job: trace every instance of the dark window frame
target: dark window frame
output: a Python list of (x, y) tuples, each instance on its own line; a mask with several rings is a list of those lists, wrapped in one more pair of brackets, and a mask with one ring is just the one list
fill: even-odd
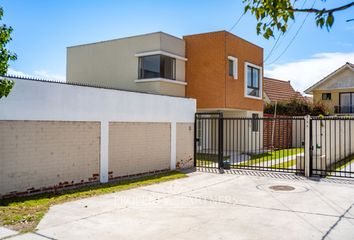
[[(259, 68), (251, 66), (252, 65), (247, 65), (247, 72), (245, 73), (247, 77), (247, 93), (246, 91), (247, 96), (260, 98), (261, 96), (260, 92), (261, 76), (261, 70)], [(254, 85), (254, 77), (253, 75), (254, 71), (252, 70), (257, 70), (258, 72), (258, 85), (256, 88)], [(258, 95), (256, 96), (251, 95), (248, 93), (248, 89), (252, 89), (257, 91), (258, 93)], [(249, 85), (248, 72), (249, 67), (251, 70), (251, 86)]]
[(331, 93), (322, 93), (322, 100), (331, 100)]
[(234, 64), (235, 66), (234, 60), (230, 59), (228, 59), (229, 74), (229, 76), (234, 77), (235, 77), (234, 74)]
[[(171, 80), (176, 80), (176, 59), (172, 57), (161, 54), (153, 54), (155, 55), (140, 56), (138, 59), (138, 79), (144, 79), (159, 78), (163, 78)], [(153, 56), (159, 56), (159, 71), (158, 76), (154, 77), (145, 77), (144, 70), (144, 58), (148, 57), (152, 57)], [(167, 76), (165, 66), (166, 65), (162, 64), (167, 59), (171, 60), (171, 62), (172, 66), (170, 66), (171, 72), (171, 77), (169, 76)]]
[(259, 114), (255, 113), (253, 113), (252, 116), (252, 122), (251, 126), (252, 128), (252, 132), (259, 132)]
[(352, 97), (354, 94), (354, 92), (343, 92), (339, 93), (339, 103), (340, 113), (342, 113), (342, 108), (347, 106), (342, 106), (342, 105), (341, 101), (342, 103), (341, 95), (344, 94), (349, 94), (350, 96), (350, 105), (348, 107), (350, 108), (349, 113), (354, 113), (354, 104), (353, 97)]

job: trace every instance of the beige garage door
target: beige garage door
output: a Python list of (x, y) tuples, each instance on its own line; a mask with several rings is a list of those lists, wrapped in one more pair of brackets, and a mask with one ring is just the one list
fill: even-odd
[(99, 160), (100, 122), (74, 122), (52, 121), (0, 121), (0, 194), (5, 194), (14, 191), (25, 191), (28, 189), (39, 189), (45, 187), (50, 187), (61, 184), (73, 184), (98, 180), (99, 168)]
[(111, 178), (149, 172), (153, 171), (169, 169), (170, 167), (170, 153), (171, 149), (170, 142), (170, 123), (150, 123), (142, 122), (138, 123), (126, 122), (113, 122), (109, 124), (109, 170)]

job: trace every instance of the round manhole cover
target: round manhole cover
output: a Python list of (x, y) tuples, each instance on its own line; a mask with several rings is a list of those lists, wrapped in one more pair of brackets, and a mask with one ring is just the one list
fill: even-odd
[(308, 189), (302, 186), (300, 186), (296, 184), (286, 185), (288, 184), (262, 184), (257, 186), (257, 189), (264, 191), (270, 192), (287, 193), (297, 193), (304, 192), (308, 191)]
[(287, 185), (272, 185), (274, 186), (269, 186), (270, 189), (276, 191), (291, 191), (295, 190), (295, 187), (294, 187)]

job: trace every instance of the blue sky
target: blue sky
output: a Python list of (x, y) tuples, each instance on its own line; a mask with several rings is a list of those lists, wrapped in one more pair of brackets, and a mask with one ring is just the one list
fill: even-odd
[[(2, 21), (14, 28), (13, 41), (8, 47), (18, 54), (18, 61), (11, 63), (10, 73), (14, 73), (58, 79), (65, 79), (66, 53), (66, 47), (68, 46), (157, 31), (163, 31), (180, 37), (190, 34), (221, 30), (229, 30), (243, 12), (243, 5), (242, 0), (126, 0), (3, 0), (0, 4), (6, 13)], [(347, 61), (354, 62), (354, 22), (345, 22), (350, 18), (354, 18), (354, 8), (336, 14), (333, 29), (329, 31), (317, 28), (314, 22), (314, 15), (310, 15), (293, 43), (285, 53), (278, 60), (274, 62), (288, 44), (304, 19), (305, 14), (298, 15), (296, 21), (287, 35), (281, 38), (279, 45), (266, 62), (265, 69), (266, 75), (292, 81), (296, 89), (302, 90)], [(268, 55), (275, 42), (274, 39), (266, 40), (256, 34), (255, 28), (256, 22), (252, 15), (246, 14), (231, 32), (264, 48), (264, 56)], [(326, 6), (332, 7), (347, 3), (350, 0), (327, 0), (327, 4), (317, 0), (315, 7), (322, 8)], [(307, 0), (306, 5), (312, 5), (312, 0)], [(301, 5), (304, 0), (298, 0)]]

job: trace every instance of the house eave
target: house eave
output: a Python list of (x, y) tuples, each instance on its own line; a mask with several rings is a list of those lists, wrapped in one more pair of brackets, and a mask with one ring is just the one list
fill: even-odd
[(354, 68), (348, 63), (346, 63), (346, 64), (339, 68), (316, 83), (304, 91), (307, 95), (308, 94), (312, 95), (312, 93), (314, 89), (322, 84), (328, 80), (335, 75), (339, 73), (348, 68), (352, 71), (354, 72)]

